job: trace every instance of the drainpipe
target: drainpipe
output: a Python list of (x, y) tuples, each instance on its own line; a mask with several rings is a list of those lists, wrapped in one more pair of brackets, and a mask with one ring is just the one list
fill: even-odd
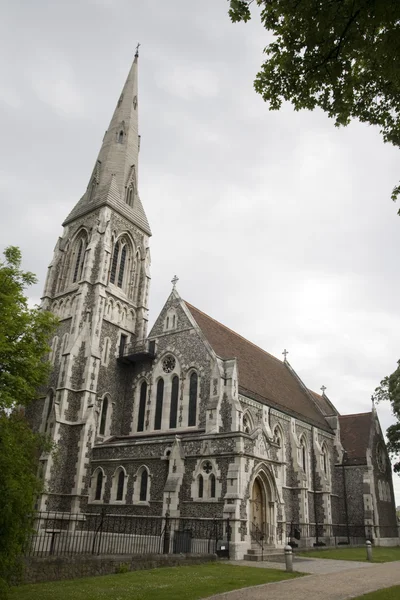
[(312, 427), (312, 467), (313, 485), (314, 495), (313, 493), (314, 503), (314, 512), (316, 531), (316, 546), (320, 545), (319, 544), (319, 539), (318, 528), (319, 530), (318, 521), (318, 513), (316, 499), (316, 459), (314, 445), (314, 427)]

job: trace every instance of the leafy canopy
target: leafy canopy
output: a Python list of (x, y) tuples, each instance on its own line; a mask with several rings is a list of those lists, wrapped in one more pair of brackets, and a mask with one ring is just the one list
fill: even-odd
[(16, 405), (25, 406), (36, 397), (38, 387), (46, 382), (49, 372), (49, 363), (44, 361), (44, 356), (49, 352), (48, 341), (52, 333), (56, 322), (55, 318), (50, 312), (42, 311), (38, 308), (29, 308), (27, 299), (24, 294), (25, 288), (37, 282), (33, 273), (21, 271), (21, 253), (19, 249), (11, 246), (4, 251), (5, 261), (0, 262), (0, 409), (8, 409)]
[[(347, 125), (354, 118), (369, 124), (378, 126), (385, 142), (400, 146), (400, 0), (230, 0), (229, 16), (233, 22), (248, 21), (251, 17), (250, 5), (254, 3), (261, 7), (261, 21), (265, 28), (274, 35), (264, 51), (267, 57), (255, 79), (254, 87), (268, 104), (271, 110), (278, 110), (284, 101), (291, 102), (296, 110), (320, 108), (335, 120), (335, 126)], [(394, 201), (400, 193), (400, 185), (394, 188), (392, 195)]]
[(49, 371), (49, 363), (44, 360), (49, 350), (48, 340), (53, 332), (57, 321), (51, 313), (34, 308), (29, 308), (24, 292), (26, 287), (36, 282), (35, 275), (21, 270), (21, 253), (17, 247), (9, 247), (4, 252), (5, 261), (0, 262), (0, 597), (6, 597), (8, 585), (18, 570), (19, 560), (31, 531), (34, 504), (36, 497), (42, 486), (37, 474), (37, 460), (42, 449), (50, 449), (49, 443), (37, 434), (33, 433), (22, 413), (21, 408), (27, 406), (37, 395), (38, 387), (46, 383)]
[(386, 432), (388, 440), (388, 450), (396, 460), (394, 464), (394, 471), (400, 474), (400, 361), (399, 359), (396, 370), (393, 373), (382, 380), (379, 387), (375, 391), (374, 398), (377, 402), (384, 401), (389, 401), (391, 405), (392, 411), (396, 421), (393, 425), (389, 426)]

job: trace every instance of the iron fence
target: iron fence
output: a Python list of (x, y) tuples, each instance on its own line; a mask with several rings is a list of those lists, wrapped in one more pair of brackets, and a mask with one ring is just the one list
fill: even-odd
[(366, 540), (374, 541), (383, 538), (398, 538), (400, 534), (399, 528), (395, 525), (391, 526), (356, 524), (335, 524), (295, 523), (287, 524), (286, 533), (288, 542), (294, 546), (299, 543), (302, 538), (315, 538), (317, 544), (326, 545), (339, 545), (343, 544), (356, 545), (365, 543)]
[(64, 556), (79, 554), (109, 555), (122, 554), (170, 554), (188, 553), (203, 554), (218, 553), (221, 547), (227, 548), (229, 553), (230, 526), (228, 519), (205, 519), (137, 516), (133, 515), (118, 515), (108, 514), (104, 512), (80, 514), (58, 512), (40, 512), (35, 515), (34, 528), (26, 550), (26, 555), (45, 556), (53, 555)]

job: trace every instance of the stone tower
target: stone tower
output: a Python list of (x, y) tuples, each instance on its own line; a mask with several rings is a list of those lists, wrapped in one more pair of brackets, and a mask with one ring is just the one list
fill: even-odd
[(43, 308), (53, 311), (61, 321), (52, 342), (50, 358), (53, 368), (49, 387), (35, 412), (36, 428), (50, 434), (55, 443), (56, 452), (41, 456), (41, 471), (46, 484), (46, 492), (40, 500), (40, 509), (78, 512), (85, 507), (90, 475), (88, 471), (91, 446), (111, 434), (118, 435), (130, 432), (124, 429), (124, 411), (128, 396), (126, 366), (116, 359), (129, 347), (144, 347), (147, 333), (150, 254), (149, 247), (150, 228), (138, 194), (138, 159), (140, 144), (138, 132), (138, 52), (134, 60), (105, 136), (85, 193), (63, 223), (64, 231), (57, 243), (49, 269), (43, 296)]

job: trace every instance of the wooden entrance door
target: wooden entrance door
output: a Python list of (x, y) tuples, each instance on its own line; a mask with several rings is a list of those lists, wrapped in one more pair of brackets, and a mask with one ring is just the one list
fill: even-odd
[(264, 533), (265, 515), (265, 495), (261, 481), (257, 477), (254, 482), (252, 490), (251, 503), (251, 522), (254, 535), (258, 536), (260, 534)]

